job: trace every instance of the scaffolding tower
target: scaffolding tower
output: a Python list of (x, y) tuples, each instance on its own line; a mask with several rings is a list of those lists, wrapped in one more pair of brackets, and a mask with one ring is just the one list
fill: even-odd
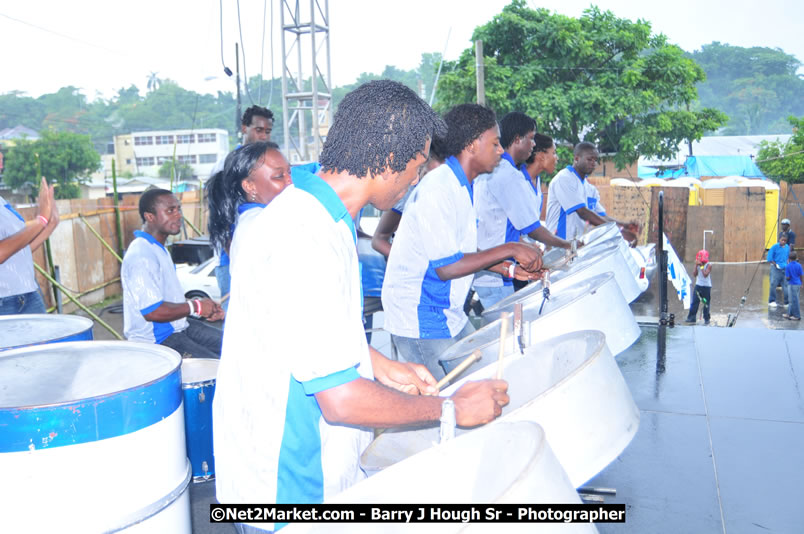
[[(281, 0), (280, 21), (282, 32), (282, 84), (284, 139), (288, 157), (292, 164), (317, 161), (332, 118), (331, 73), (328, 0)], [(291, 69), (292, 58), (295, 54), (295, 72)]]

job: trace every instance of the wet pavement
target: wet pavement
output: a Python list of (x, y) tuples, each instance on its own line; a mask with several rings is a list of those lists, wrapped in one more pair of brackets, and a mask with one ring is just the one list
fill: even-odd
[[(782, 314), (787, 312), (786, 307), (768, 308), (769, 283), (769, 264), (761, 264), (737, 264), (725, 265), (713, 264), (712, 274), (711, 311), (711, 326), (726, 326), (729, 314), (737, 315), (736, 327), (796, 330), (804, 330), (801, 321), (791, 321), (783, 318)], [(658, 269), (651, 278), (649, 289), (630, 305), (632, 310), (640, 321), (648, 319), (658, 323), (659, 311)], [(682, 324), (688, 312), (683, 309), (672, 283), (668, 281), (668, 312), (674, 314), (676, 324)], [(698, 324), (703, 325), (702, 311), (699, 307)], [(781, 289), (777, 289), (777, 299), (782, 300)], [(741, 307), (741, 299), (745, 295), (747, 301)], [(687, 265), (688, 272), (692, 273), (692, 266)]]
[(661, 327), (642, 326), (643, 333), (637, 343), (616, 358), (641, 413), (640, 427), (632, 443), (612, 464), (585, 485), (617, 489), (616, 497), (607, 497), (605, 502), (626, 504), (627, 524), (598, 524), (599, 532), (693, 532), (697, 533), (802, 532), (804, 513), (800, 505), (800, 476), (804, 469), (804, 400), (801, 388), (804, 382), (804, 332), (730, 328), (687, 327), (665, 328), (665, 350), (661, 351)]

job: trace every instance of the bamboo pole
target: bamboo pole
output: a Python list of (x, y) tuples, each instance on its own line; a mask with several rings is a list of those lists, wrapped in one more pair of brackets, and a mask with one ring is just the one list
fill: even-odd
[(118, 252), (121, 257), (124, 253), (124, 242), (122, 232), (122, 228), (120, 215), (119, 202), (117, 187), (115, 160), (112, 159), (113, 196), (114, 209), (117, 235)]
[(124, 338), (98, 316), (76, 298), (63, 286), (59, 283), (48, 273), (37, 264), (34, 262), (34, 267), (55, 287), (56, 287), (83, 311), (89, 315), (92, 319), (105, 328), (119, 340), (124, 340)]
[(78, 216), (82, 222), (84, 222), (87, 227), (101, 242), (108, 251), (113, 254), (116, 259), (121, 263), (123, 261), (121, 257), (103, 238), (91, 225), (83, 215), (79, 214)]
[(201, 233), (193, 224), (187, 217), (186, 215), (182, 214), (185, 221), (196, 233), (199, 236), (203, 235)]
[[(81, 213), (77, 212), (64, 215), (60, 217), (60, 221), (70, 220), (77, 218), (81, 215), (87, 217), (101, 215), (106, 214), (113, 213), (117, 210), (114, 208), (105, 208), (97, 210)], [(138, 207), (134, 206), (121, 206), (118, 211), (134, 211), (138, 210)]]

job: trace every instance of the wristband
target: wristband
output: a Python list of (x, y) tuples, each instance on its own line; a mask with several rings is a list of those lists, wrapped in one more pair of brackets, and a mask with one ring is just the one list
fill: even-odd
[(200, 302), (196, 299), (188, 301), (188, 303), (190, 310), (190, 316), (196, 318), (202, 317), (200, 313), (201, 309)]
[(194, 316), (195, 314), (192, 300), (187, 301), (187, 302), (189, 309), (189, 316)]
[(43, 225), (43, 226), (47, 226), (49, 222), (49, 220), (45, 217), (41, 215), (38, 215), (37, 218)]
[(513, 279), (515, 273), (516, 263), (515, 261), (510, 264), (509, 263), (508, 272), (508, 277)]
[(194, 299), (193, 301), (195, 304), (197, 308), (196, 314), (197, 318), (202, 316), (202, 307), (201, 303), (199, 299)]

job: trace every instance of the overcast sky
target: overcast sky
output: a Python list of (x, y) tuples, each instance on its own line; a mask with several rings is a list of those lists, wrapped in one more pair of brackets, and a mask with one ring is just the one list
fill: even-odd
[[(112, 0), (3, 0), (0, 4), (0, 44), (3, 51), (0, 94), (18, 90), (35, 97), (69, 85), (77, 86), (91, 100), (98, 96), (109, 98), (120, 88), (135, 84), (144, 92), (149, 72), (177, 81), (183, 87), (202, 92), (234, 89), (234, 80), (225, 78), (221, 64), (220, 1), (223, 6), (223, 52), (225, 64), (234, 70), (234, 43), (239, 40), (237, 0), (140, 0), (136, 2)], [(473, 28), (488, 21), (509, 2), (503, 0), (329, 0), (332, 74), (334, 87), (350, 83), (362, 72), (381, 72), (386, 64), (407, 70), (418, 66), (421, 53), (446, 51), (446, 59), (454, 59), (469, 45)], [(713, 41), (737, 45), (778, 47), (804, 61), (804, 39), (800, 36), (804, 17), (804, 2), (798, 0), (676, 0), (669, 2), (601, 0), (595, 4), (622, 18), (649, 20), (655, 32), (666, 33), (670, 41), (690, 51)], [(280, 0), (268, 0), (265, 17), (263, 0), (240, 0), (240, 15), (246, 74), (271, 78), (271, 3), (273, 7), (274, 76), (281, 76)], [(586, 0), (530, 0), (529, 4), (576, 17), (591, 4)]]

